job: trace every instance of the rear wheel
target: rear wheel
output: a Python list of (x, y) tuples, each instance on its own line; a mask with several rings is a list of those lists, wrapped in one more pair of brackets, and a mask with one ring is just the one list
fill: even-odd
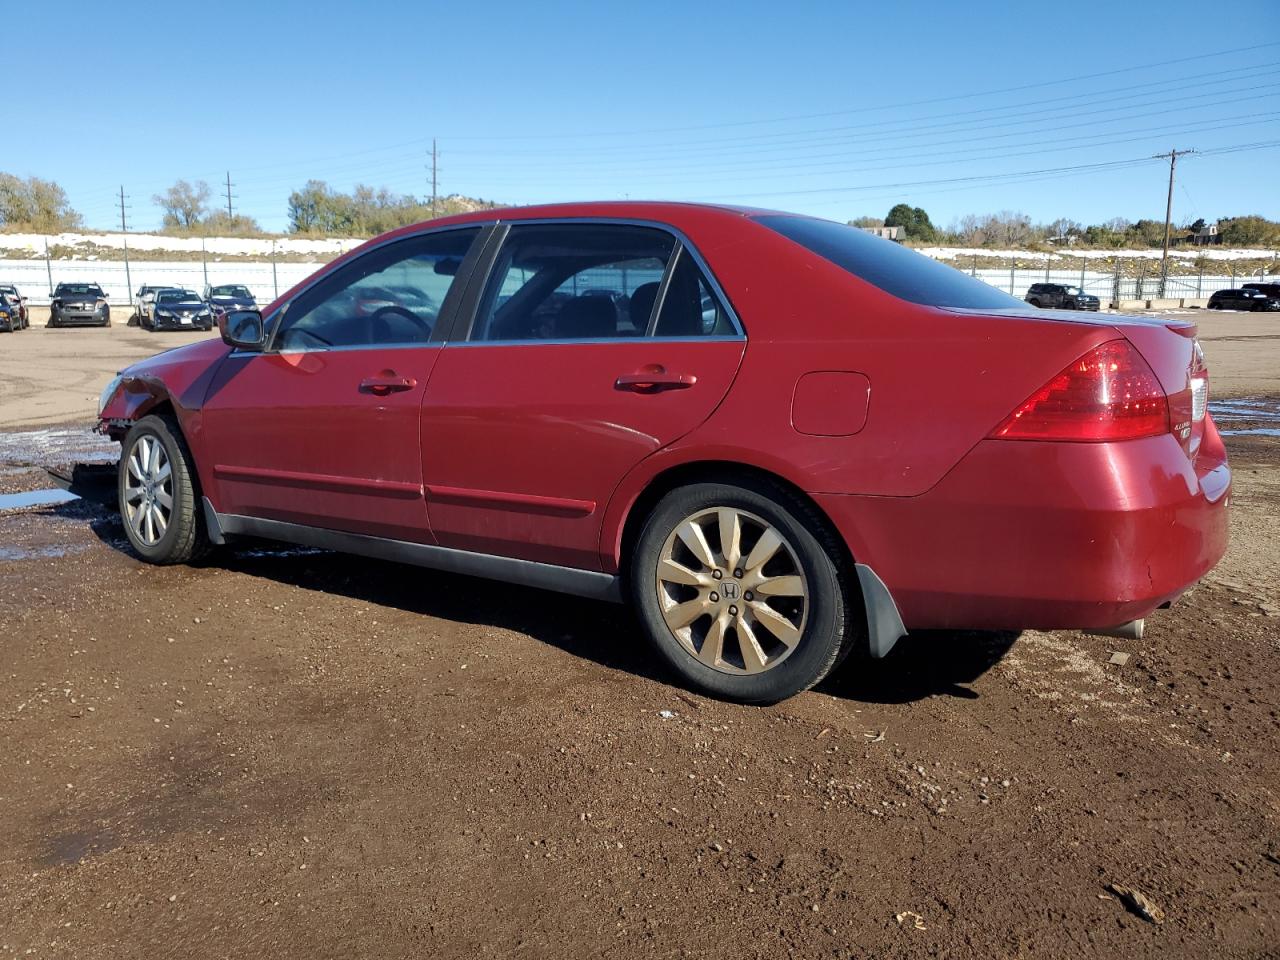
[(198, 487), (192, 457), (176, 423), (172, 418), (152, 415), (142, 418), (130, 430), (124, 439), (118, 474), (118, 497), (120, 511), (129, 541), (143, 559), (156, 564), (184, 563), (197, 558), (208, 550), (208, 541), (200, 508)]
[(776, 702), (813, 686), (830, 672), (847, 648), (848, 598), (838, 564), (836, 544), (810, 506), (781, 487), (746, 482), (741, 484), (699, 483), (673, 490), (657, 504), (641, 532), (630, 568), (630, 591), (642, 623), (659, 654), (686, 682), (710, 694), (747, 702)]

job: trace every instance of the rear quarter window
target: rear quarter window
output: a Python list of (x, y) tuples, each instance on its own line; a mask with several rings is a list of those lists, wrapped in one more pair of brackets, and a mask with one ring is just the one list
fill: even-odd
[(1023, 302), (979, 280), (892, 241), (873, 236), (856, 228), (833, 222), (791, 215), (756, 216), (756, 221), (891, 295), (910, 302), (934, 306), (968, 309), (995, 309), (1026, 308)]

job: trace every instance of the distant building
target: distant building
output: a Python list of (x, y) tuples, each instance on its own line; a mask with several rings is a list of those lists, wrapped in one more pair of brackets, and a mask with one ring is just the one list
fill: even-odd
[(1221, 244), (1222, 240), (1218, 230), (1217, 222), (1206, 225), (1199, 230), (1186, 235), (1185, 242), (1195, 245), (1210, 245)]
[(901, 243), (906, 239), (901, 226), (879, 226), (877, 227), (858, 227), (863, 231), (879, 237)]

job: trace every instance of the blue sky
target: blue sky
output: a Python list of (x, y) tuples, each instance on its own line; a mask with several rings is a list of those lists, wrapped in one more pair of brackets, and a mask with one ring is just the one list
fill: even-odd
[(133, 229), (155, 229), (160, 215), (150, 197), (179, 178), (208, 180), (216, 197), (230, 169), (237, 207), (271, 229), (285, 229), (287, 194), (313, 177), (345, 190), (360, 182), (419, 195), (428, 193), (430, 138), (438, 138), (440, 190), (514, 203), (624, 197), (724, 201), (794, 210), (841, 220), (885, 211), (899, 200), (924, 207), (941, 226), (964, 214), (1017, 209), (1039, 220), (1163, 217), (1167, 167), (1145, 158), (1173, 147), (1207, 151), (1179, 161), (1174, 219), (1257, 213), (1280, 219), (1280, 40), (1274, 0), (1249, 0), (1208, 8), (1201, 2), (1031, 4), (979, 3), (608, 3), (242, 2), (190, 4), (50, 1), (7, 5), (4, 33), (13, 39), (0, 123), (16, 132), (0, 170), (58, 180), (92, 228), (118, 223), (113, 194), (124, 184)]

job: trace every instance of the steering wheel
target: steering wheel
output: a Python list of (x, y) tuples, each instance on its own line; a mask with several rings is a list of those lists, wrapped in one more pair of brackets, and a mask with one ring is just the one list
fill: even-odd
[(385, 323), (387, 317), (394, 316), (409, 320), (423, 332), (422, 340), (429, 340), (433, 329), (433, 325), (404, 307), (398, 306), (386, 306), (375, 311), (370, 318), (371, 326), (381, 321)]

